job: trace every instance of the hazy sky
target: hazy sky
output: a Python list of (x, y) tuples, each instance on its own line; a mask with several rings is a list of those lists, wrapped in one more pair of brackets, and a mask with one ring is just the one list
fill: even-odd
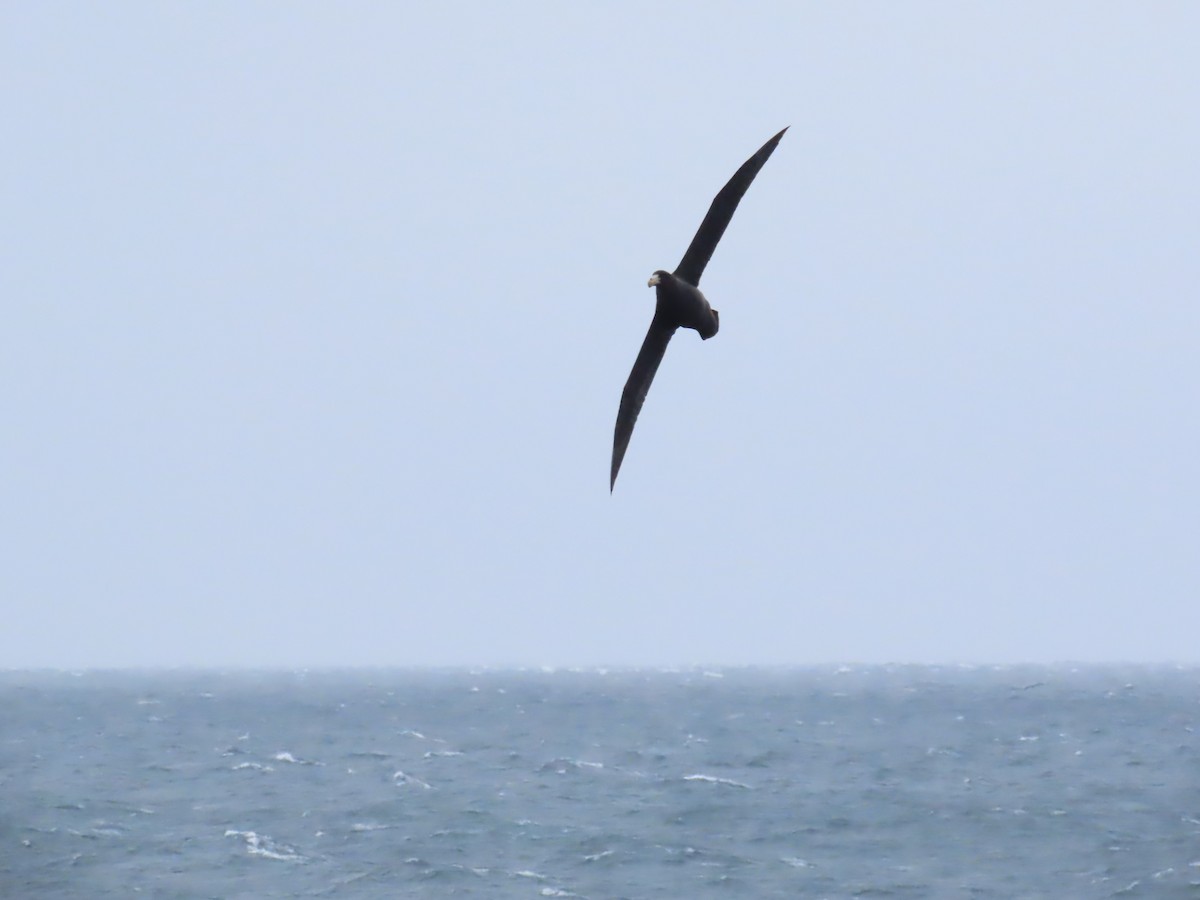
[[(641, 664), (1114, 660), (1200, 662), (1200, 5), (1192, 3), (221, 3), (5, 3), (0, 9), (0, 253), (2, 428), (0, 432), (0, 667), (179, 665)], [(711, 342), (680, 331), (652, 388), (612, 496), (607, 477), (618, 397), (654, 309), (649, 274), (676, 265), (715, 193), (753, 151), (785, 124), (792, 127), (746, 197), (703, 278), (722, 330)]]

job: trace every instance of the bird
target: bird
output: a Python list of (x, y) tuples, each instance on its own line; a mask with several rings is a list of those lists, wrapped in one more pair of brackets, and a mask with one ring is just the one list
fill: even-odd
[(656, 288), (656, 306), (654, 315), (622, 394), (615, 426), (610, 478), (611, 494), (637, 419), (649, 389), (673, 335), (679, 327), (695, 329), (703, 341), (713, 337), (719, 330), (719, 315), (699, 289), (700, 279), (743, 196), (788, 129), (784, 127), (742, 165), (715, 197), (707, 213), (675, 271), (656, 270), (649, 279), (648, 286)]

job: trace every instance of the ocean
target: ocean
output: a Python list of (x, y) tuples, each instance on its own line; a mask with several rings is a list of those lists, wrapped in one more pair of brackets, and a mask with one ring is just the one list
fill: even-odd
[(171, 671), (0, 672), (0, 898), (540, 898), (1003, 898), (1200, 897), (1200, 670), (1138, 667), (826, 667), (797, 669), (518, 671), (511, 670)]

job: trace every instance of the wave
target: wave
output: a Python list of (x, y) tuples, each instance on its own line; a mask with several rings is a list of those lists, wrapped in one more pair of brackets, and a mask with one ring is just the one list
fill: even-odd
[(246, 769), (264, 772), (273, 772), (274, 768), (269, 765), (251, 761), (231, 765), (231, 769), (235, 771), (240, 770), (246, 770)]
[(798, 857), (782, 857), (781, 861), (789, 866), (800, 869), (812, 867), (812, 863)]
[(692, 774), (683, 777), (684, 781), (704, 782), (718, 784), (746, 789), (753, 789), (750, 785), (739, 781), (702, 774)]
[(392, 776), (394, 784), (398, 786), (408, 786), (419, 787), (425, 789), (431, 789), (431, 785), (424, 781), (414, 776), (408, 774), (398, 769)]
[(224, 837), (239, 837), (244, 840), (249, 854), (274, 860), (283, 861), (305, 862), (307, 860), (292, 848), (276, 842), (268, 836), (260, 835), (252, 830), (244, 831), (233, 829), (226, 829)]
[(403, 729), (398, 733), (402, 736), (411, 737), (420, 740), (431, 741), (435, 743), (447, 743), (444, 739), (429, 736), (419, 731), (412, 729)]
[(541, 766), (539, 771), (544, 773), (551, 772), (561, 775), (586, 769), (594, 770), (601, 770), (606, 768), (605, 763), (564, 757), (559, 757), (548, 761)]
[(302, 759), (296, 757), (291, 753), (287, 751), (282, 751), (275, 754), (272, 758), (277, 761), (282, 762), (299, 765), (325, 765), (317, 761)]

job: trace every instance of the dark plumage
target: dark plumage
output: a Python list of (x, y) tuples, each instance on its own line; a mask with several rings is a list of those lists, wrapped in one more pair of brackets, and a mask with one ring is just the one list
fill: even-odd
[(718, 332), (719, 316), (698, 288), (701, 276), (744, 194), (787, 130), (787, 127), (773, 137), (745, 162), (715, 197), (706, 216), (674, 273), (657, 270), (647, 284), (656, 287), (656, 311), (623, 391), (615, 428), (610, 483), (611, 492), (629, 443), (636, 420), (671, 337), (679, 327), (695, 329), (705, 341)]

